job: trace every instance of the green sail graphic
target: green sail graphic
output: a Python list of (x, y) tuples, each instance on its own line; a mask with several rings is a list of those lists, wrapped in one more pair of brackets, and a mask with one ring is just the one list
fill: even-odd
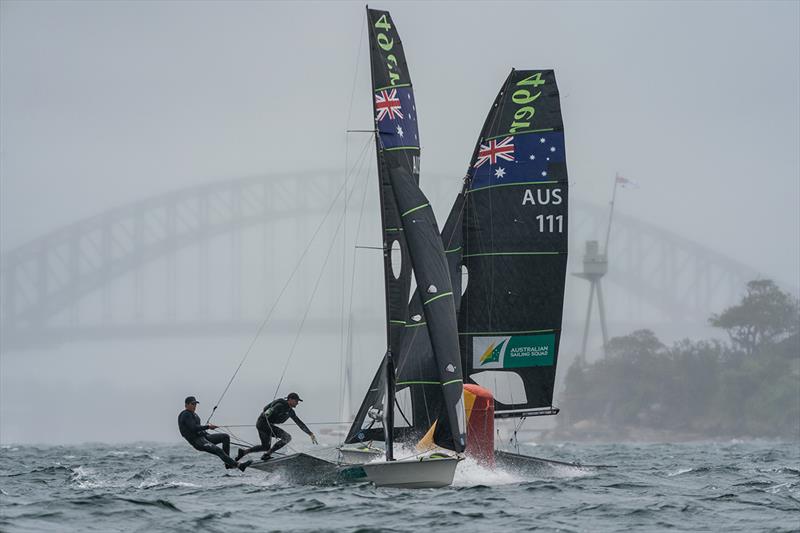
[(480, 358), (480, 364), (481, 366), (485, 364), (499, 362), (502, 351), (503, 346), (506, 342), (504, 339), (500, 344), (496, 346), (492, 343), (482, 355)]

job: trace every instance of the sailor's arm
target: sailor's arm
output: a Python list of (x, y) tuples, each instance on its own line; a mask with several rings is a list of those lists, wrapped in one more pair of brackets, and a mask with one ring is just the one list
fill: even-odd
[(203, 432), (209, 429), (215, 429), (218, 427), (212, 424), (206, 425), (202, 425), (198, 422), (199, 418), (194, 415), (187, 412), (182, 414), (181, 420), (181, 424), (187, 429), (189, 433), (198, 436), (202, 435)]
[(318, 444), (315, 434), (302, 422), (296, 414), (292, 411), (290, 415), (291, 418), (299, 428), (309, 436), (314, 444)]

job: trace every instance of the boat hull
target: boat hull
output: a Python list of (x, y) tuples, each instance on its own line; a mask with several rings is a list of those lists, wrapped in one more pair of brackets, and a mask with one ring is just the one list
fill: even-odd
[(275, 475), (280, 475), (286, 482), (297, 484), (334, 484), (338, 478), (337, 464), (303, 453), (296, 453), (289, 455), (273, 458), (267, 461), (256, 461), (248, 468), (258, 470)]
[(347, 447), (341, 447), (339, 450), (341, 463), (346, 464), (362, 464), (367, 463), (376, 459), (384, 454), (384, 451), (380, 449), (368, 447), (355, 448)]
[(613, 468), (616, 466), (610, 465), (600, 465), (575, 463), (524, 455), (516, 453), (500, 450), (495, 450), (494, 453), (495, 464), (497, 467), (516, 470), (522, 470), (537, 474), (541, 474), (559, 468), (567, 467), (579, 469), (594, 468)]
[(438, 488), (451, 485), (453, 480), (457, 464), (461, 459), (457, 457), (450, 457), (434, 458), (426, 457), (386, 462), (388, 461), (383, 461), (343, 467), (340, 470), (340, 474), (343, 478), (353, 481), (368, 481), (380, 487), (411, 488)]

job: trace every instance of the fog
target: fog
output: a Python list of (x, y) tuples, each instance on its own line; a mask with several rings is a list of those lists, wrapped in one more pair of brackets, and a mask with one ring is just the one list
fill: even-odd
[[(403, 41), (415, 90), (422, 147), (421, 187), (429, 194), (441, 225), (460, 186), (483, 120), (510, 68), (555, 68), (561, 95), (572, 199), (607, 206), (617, 172), (638, 185), (617, 191), (617, 212), (664, 229), (743, 264), (792, 291), (800, 284), (800, 3), (795, 2), (413, 2), (374, 4), (390, 11)], [(372, 127), (364, 5), (352, 2), (5, 2), (0, 3), (0, 249), (4, 254), (50, 232), (126, 204), (203, 184), (260, 176), (299, 176), (323, 172), (364, 177), (351, 171), (367, 138), (347, 131)], [(313, 242), (309, 264), (295, 268), (323, 215), (318, 211), (274, 225), (270, 250), (245, 234), (237, 245), (250, 268), (266, 254), (275, 262), (267, 287), (243, 288), (247, 323), (238, 334), (169, 335), (105, 340), (79, 339), (3, 350), (0, 360), (0, 442), (178, 441), (175, 419), (185, 395), (197, 395), (204, 420), (244, 355), (250, 353), (214, 419), (221, 424), (251, 424), (265, 402), (296, 389), (305, 399), (297, 413), (309, 423), (341, 420), (340, 332), (308, 327), (295, 336), (334, 232)], [(354, 363), (353, 403), (359, 400), (382, 353), (380, 256), (353, 252), (353, 245), (379, 245), (376, 187), (370, 182), (363, 232), (355, 237), (355, 208), (331, 261), (308, 314), (311, 321), (337, 315), (351, 268), (356, 268)], [(678, 327), (647, 312), (632, 320), (627, 297), (607, 286), (611, 335), (625, 335), (634, 327), (648, 327), (667, 340), (713, 334), (703, 320)], [(212, 286), (177, 289), (177, 307), (203, 292), (211, 310), (230, 305), (223, 294), (236, 270), (223, 263), (228, 243), (210, 243)], [(581, 281), (570, 280), (562, 353), (577, 353), (587, 293)], [(255, 332), (293, 271), (298, 273), (275, 311), (287, 326), (268, 325), (258, 338)], [(164, 269), (156, 266), (141, 280), (161, 288)], [(305, 205), (301, 196), (314, 193), (299, 187), (283, 202)], [(591, 343), (595, 358), (600, 352), (595, 323)], [(126, 291), (112, 303), (124, 315)], [(361, 201), (361, 185), (353, 188), (352, 206)], [(164, 310), (145, 310), (156, 323)], [(603, 240), (604, 226), (593, 237)]]

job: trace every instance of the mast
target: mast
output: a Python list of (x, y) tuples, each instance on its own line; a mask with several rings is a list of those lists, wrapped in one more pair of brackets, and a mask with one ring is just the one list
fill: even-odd
[[(383, 423), (385, 439), (385, 452), (387, 461), (393, 461), (394, 402), (395, 404), (394, 377), (395, 370), (392, 353), (392, 335), (390, 297), (391, 249), (385, 237), (386, 234), (384, 230), (384, 237), (382, 241), (384, 269), (384, 288), (386, 331), (386, 343), (385, 388), (386, 394), (383, 413)], [(378, 135), (376, 126), (375, 141), (379, 177), (386, 174), (380, 135)], [(385, 209), (381, 209), (382, 228), (387, 228), (387, 214)], [(380, 205), (384, 206), (386, 202), (384, 195), (384, 189), (379, 182)], [(366, 8), (367, 12), (368, 30), (372, 38), (373, 32), (370, 26), (369, 8), (367, 4)], [(375, 89), (375, 70), (371, 68), (371, 87)], [(376, 106), (372, 97), (374, 113)], [(372, 45), (370, 49), (372, 53)]]
[[(386, 361), (384, 378), (385, 382), (385, 399), (383, 413), (383, 422), (385, 441), (385, 452), (387, 461), (393, 461), (394, 402), (395, 404), (394, 375), (395, 370), (392, 353), (392, 331), (390, 289), (391, 277), (391, 248), (386, 238), (386, 231), (382, 240), (384, 271), (384, 289), (385, 311), (386, 341), (386, 350), (385, 357)], [(381, 139), (376, 127), (375, 139), (379, 181), (380, 206), (384, 206), (387, 202), (381, 182), (382, 178), (387, 172), (383, 155)], [(387, 209), (381, 209), (382, 228), (387, 228)], [(375, 88), (375, 71), (371, 68), (371, 86)], [(369, 9), (367, 5), (367, 19), (369, 25)], [(373, 99), (373, 111), (375, 111), (375, 104)], [(372, 29), (368, 27), (368, 31), (372, 34)]]
[[(403, 230), (402, 219), (392, 185), (391, 169), (398, 166), (413, 172), (416, 167), (418, 179), (419, 144), (415, 117), (411, 116), (412, 108), (415, 114), (411, 84), (400, 39), (388, 12), (372, 10), (367, 6), (367, 15), (370, 51), (372, 100), (375, 124), (375, 137), (381, 211), (386, 319), (385, 392), (383, 415), (384, 434), (387, 460), (393, 460), (394, 411), (395, 399), (395, 354), (400, 345), (408, 312), (408, 296), (411, 278), (406, 239)], [(396, 278), (393, 273), (391, 252), (394, 242), (398, 242), (401, 256), (401, 273)], [(401, 142), (404, 134), (417, 137), (412, 144)], [(415, 152), (410, 156), (405, 153), (409, 148)]]
[[(384, 279), (386, 331), (387, 356), (391, 355), (391, 323), (390, 319), (391, 315), (390, 302), (390, 280), (389, 276), (391, 265), (391, 251), (386, 240), (384, 231), (384, 237), (382, 241), (384, 266)], [(386, 173), (385, 164), (382, 156), (381, 141), (376, 128), (374, 136), (376, 147), (376, 153), (379, 177)], [(370, 25), (369, 8), (367, 4), (366, 8), (367, 12), (368, 31), (370, 34), (370, 50), (372, 53), (372, 37), (373, 33)], [(380, 205), (384, 206), (386, 202), (384, 195), (384, 189), (379, 183), (379, 191)], [(387, 224), (387, 214), (385, 209), (381, 209), (381, 214), (382, 226), (385, 228)], [(374, 89), (376, 85), (374, 68), (370, 70), (371, 76), (371, 87)], [(373, 98), (373, 111), (375, 112), (375, 103)]]
[(618, 172), (615, 176), (614, 185), (612, 193), (612, 198), (610, 203), (610, 207), (609, 216), (606, 235), (605, 237), (604, 246), (602, 250), (602, 253), (608, 256), (608, 247), (609, 243), (613, 217), (614, 211), (617, 188), (618, 183), (620, 182), (620, 177)]
[[(382, 439), (386, 440), (387, 459), (391, 460), (394, 436), (408, 440), (416, 434), (420, 437), (435, 424), (434, 441), (441, 446), (457, 452), (463, 451), (465, 444), (463, 392), (455, 303), (456, 298), (451, 281), (450, 266), (430, 203), (419, 188), (420, 151), (415, 100), (401, 41), (388, 12), (368, 9), (370, 51), (382, 217), (385, 291), (387, 306), (387, 349), (380, 368), (373, 381), (346, 438), (345, 443), (362, 442), (379, 438), (373, 423), (380, 417), (383, 423)], [(400, 412), (404, 425), (394, 427), (395, 390), (409, 389), (412, 407), (411, 413)], [(391, 250), (400, 250), (401, 266), (399, 275), (395, 275), (391, 262)], [(411, 273), (416, 279), (417, 289), (409, 301)], [(382, 415), (378, 418), (376, 411), (382, 407)]]
[(384, 411), (385, 455), (386, 461), (394, 461), (393, 449), (394, 437), (393, 438), (394, 426), (395, 381), (395, 368), (391, 351), (387, 351), (386, 358), (386, 372), (385, 376), (386, 384), (386, 397)]

